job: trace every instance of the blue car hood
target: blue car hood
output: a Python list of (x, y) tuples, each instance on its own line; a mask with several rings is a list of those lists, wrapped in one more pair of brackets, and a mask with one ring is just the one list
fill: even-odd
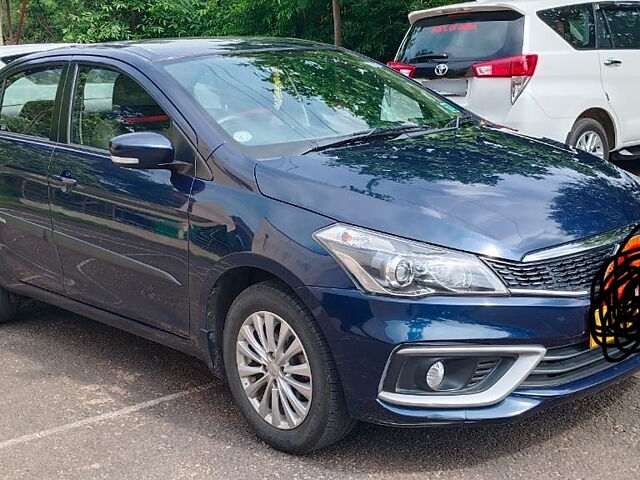
[(256, 166), (256, 178), (261, 192), (266, 196), (328, 216), (335, 220), (433, 244), (510, 259), (521, 259), (525, 253), (597, 234), (640, 221), (640, 184), (628, 173), (593, 156), (557, 147), (541, 141), (484, 127), (468, 127), (428, 135), (379, 139), (352, 146), (278, 159), (261, 161)]

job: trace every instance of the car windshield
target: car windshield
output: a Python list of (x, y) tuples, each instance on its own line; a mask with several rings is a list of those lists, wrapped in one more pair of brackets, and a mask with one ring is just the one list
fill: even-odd
[(357, 55), (331, 49), (254, 52), (183, 59), (166, 64), (164, 68), (221, 127), (238, 144), (246, 147), (287, 146), (300, 142), (311, 145), (320, 140), (336, 139), (366, 132), (373, 129), (412, 126), (439, 128), (449, 124), (463, 113), (450, 103), (432, 94), (414, 82), (377, 63)]

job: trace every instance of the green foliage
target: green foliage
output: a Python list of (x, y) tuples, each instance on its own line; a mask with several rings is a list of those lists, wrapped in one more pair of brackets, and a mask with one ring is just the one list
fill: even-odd
[[(291, 36), (332, 43), (333, 38), (331, 0), (30, 0), (22, 43), (30, 41), (52, 41), (97, 42), (129, 39), (192, 36), (239, 35)], [(392, 58), (408, 26), (407, 15), (410, 11), (454, 2), (456, 0), (341, 0), (344, 46), (381, 60)], [(11, 0), (14, 19), (19, 9), (19, 0)]]

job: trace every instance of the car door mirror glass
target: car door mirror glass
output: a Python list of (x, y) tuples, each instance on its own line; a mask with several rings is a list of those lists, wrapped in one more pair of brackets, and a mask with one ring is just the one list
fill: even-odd
[(109, 144), (109, 148), (112, 162), (124, 168), (143, 169), (170, 169), (174, 161), (175, 153), (174, 148), (170, 140), (161, 134), (153, 132), (135, 132), (121, 135), (113, 138)]

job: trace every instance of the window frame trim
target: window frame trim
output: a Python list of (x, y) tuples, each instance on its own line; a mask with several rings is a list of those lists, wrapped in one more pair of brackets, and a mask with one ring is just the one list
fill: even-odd
[(80, 68), (84, 66), (113, 71), (127, 76), (136, 82), (162, 109), (169, 118), (171, 126), (176, 128), (186, 137), (188, 137), (175, 121), (173, 116), (166, 112), (166, 109), (148, 89), (141, 83), (137, 77), (122, 69), (110, 64), (95, 62), (89, 62), (78, 60), (74, 57), (69, 68), (69, 87), (65, 92), (65, 102), (66, 107), (64, 112), (65, 120), (64, 128), (59, 136), (60, 143), (70, 148), (86, 151), (96, 154), (101, 154), (110, 157), (109, 148), (105, 149), (98, 147), (73, 142), (71, 137), (73, 113), (75, 105), (75, 95), (77, 90)]
[[(102, 157), (110, 161), (110, 151), (106, 149), (71, 142), (71, 130), (72, 114), (78, 73), (81, 66), (90, 66), (114, 71), (127, 75), (145, 90), (169, 117), (172, 126), (189, 146), (194, 153), (193, 176), (199, 179), (208, 181), (213, 179), (213, 172), (205, 159), (211, 154), (204, 156), (200, 150), (200, 142), (196, 131), (170, 98), (164, 94), (160, 86), (141, 70), (134, 65), (112, 57), (89, 55), (74, 55), (66, 58), (68, 65), (63, 96), (60, 109), (56, 142), (59, 148), (71, 152), (75, 151)], [(157, 90), (158, 94), (151, 91), (145, 83), (147, 83)]]
[(30, 141), (49, 146), (54, 146), (58, 144), (59, 132), (59, 121), (61, 113), (61, 106), (64, 100), (64, 93), (68, 75), (69, 63), (69, 57), (65, 56), (58, 57), (47, 57), (14, 65), (10, 65), (0, 79), (1, 84), (0, 89), (0, 115), (4, 98), (7, 79), (24, 72), (32, 70), (41, 70), (50, 67), (61, 67), (61, 73), (55, 96), (50, 129), (48, 137), (43, 137), (17, 132), (12, 132), (4, 130), (0, 130), (0, 136), (6, 138), (13, 138), (25, 141)]

